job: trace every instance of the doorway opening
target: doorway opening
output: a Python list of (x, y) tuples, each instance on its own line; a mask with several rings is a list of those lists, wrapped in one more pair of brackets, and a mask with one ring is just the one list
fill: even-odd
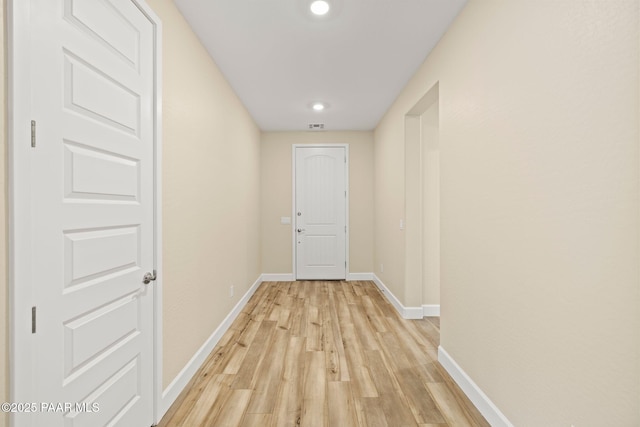
[(440, 153), (439, 130), (439, 86), (437, 82), (414, 106), (405, 116), (405, 175), (406, 257), (405, 271), (406, 303), (410, 306), (422, 306), (423, 316), (440, 316)]

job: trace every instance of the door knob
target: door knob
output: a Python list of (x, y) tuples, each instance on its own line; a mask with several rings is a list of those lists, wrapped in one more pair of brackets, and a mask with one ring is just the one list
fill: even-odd
[(297, 231), (299, 233), (301, 233), (305, 231), (306, 230), (302, 228), (298, 228)]
[(149, 272), (146, 273), (143, 277), (143, 283), (145, 284), (149, 284), (151, 281), (155, 281), (157, 277), (156, 278), (156, 273), (154, 269), (153, 273)]

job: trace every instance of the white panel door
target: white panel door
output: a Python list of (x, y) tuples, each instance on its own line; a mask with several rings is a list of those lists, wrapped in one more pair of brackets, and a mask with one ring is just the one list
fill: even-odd
[(32, 425), (53, 427), (150, 426), (153, 420), (153, 284), (143, 284), (144, 273), (154, 270), (154, 26), (131, 0), (25, 0), (31, 3), (31, 52), (32, 119), (37, 123), (36, 144), (31, 154), (34, 301), (37, 309), (36, 329), (33, 340), (35, 374), (34, 402), (72, 404), (66, 407), (39, 409)]
[(296, 279), (309, 280), (330, 280), (346, 278), (346, 244), (347, 168), (345, 147), (295, 147), (295, 202), (296, 218), (295, 225)]

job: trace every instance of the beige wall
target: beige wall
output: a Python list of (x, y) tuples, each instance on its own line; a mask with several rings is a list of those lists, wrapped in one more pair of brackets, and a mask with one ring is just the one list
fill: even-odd
[[(279, 225), (279, 216), (290, 216), (291, 197), (290, 144), (310, 142), (351, 143), (351, 272), (374, 270), (400, 299), (404, 298), (404, 236), (398, 225), (404, 217), (404, 115), (436, 81), (440, 82), (440, 136), (442, 179), (442, 345), (515, 425), (522, 426), (630, 426), (640, 424), (640, 360), (638, 129), (638, 3), (633, 0), (598, 2), (571, 0), (553, 2), (472, 0), (381, 122), (375, 133), (375, 158), (363, 147), (363, 172), (353, 175), (357, 152), (372, 136), (358, 133), (340, 140), (314, 140), (334, 133), (262, 134), (262, 157), (257, 128), (169, 0), (147, 0), (163, 20), (164, 28), (164, 383), (166, 387), (261, 272), (291, 272), (290, 233)], [(0, 320), (1, 401), (7, 400), (6, 243), (0, 246), (0, 305), (6, 309)], [(6, 214), (4, 110), (6, 101), (4, 84), (0, 89), (0, 123), (3, 131), (1, 216)], [(3, 82), (6, 63), (4, 41), (0, 39)], [(236, 284), (236, 298), (228, 298), (228, 285)], [(373, 204), (376, 213), (373, 234), (373, 215), (364, 211)], [(362, 204), (355, 206), (354, 195), (363, 196)], [(370, 253), (375, 235), (375, 264)], [(6, 242), (5, 229), (0, 228), (0, 241)], [(259, 241), (264, 245), (261, 269)], [(372, 175), (376, 191), (375, 202), (371, 189)], [(4, 33), (4, 19), (0, 20), (0, 38)]]
[(396, 224), (404, 214), (404, 115), (439, 81), (441, 180), (441, 263), (442, 345), (515, 426), (640, 426), (640, 334), (639, 77), (639, 3), (633, 0), (591, 1), (471, 0), (382, 120), (375, 132), (375, 264), (384, 263), (383, 281), (399, 298), (404, 299), (404, 236)]
[(423, 304), (434, 305), (440, 304), (440, 160), (439, 137), (439, 103), (437, 99), (421, 116), (421, 127), (422, 193), (422, 291), (421, 299)]
[(391, 111), (386, 117), (388, 124), (383, 123), (377, 127), (374, 136), (374, 193), (374, 259), (375, 273), (396, 297), (406, 305), (406, 301), (404, 289), (405, 267), (405, 235), (398, 224), (405, 218), (404, 153), (404, 119)]
[(373, 132), (264, 132), (262, 136), (261, 161), (261, 195), (262, 265), (263, 273), (292, 273), (292, 249), (291, 226), (280, 224), (280, 217), (292, 217), (292, 144), (333, 143), (349, 144), (350, 168), (350, 201), (349, 205), (350, 217), (350, 273), (373, 272)]
[[(163, 21), (163, 68), (163, 214), (164, 262), (163, 383), (165, 387), (170, 383), (260, 275), (259, 214), (260, 135), (259, 130), (171, 0), (146, 0)], [(229, 297), (231, 284), (235, 286), (235, 297)]]
[[(0, 189), (0, 225), (0, 261), (0, 309), (4, 314), (0, 315), (0, 342), (4, 343), (0, 354), (0, 403), (8, 400), (9, 375), (8, 362), (8, 351), (9, 347), (8, 330), (9, 311), (8, 306), (7, 254), (6, 221), (7, 202), (6, 173), (6, 152), (7, 144), (6, 121), (6, 91), (7, 87), (6, 72), (7, 63), (6, 58), (5, 33), (6, 29), (5, 22), (5, 16), (6, 1), (2, 0), (2, 4), (0, 8), (0, 78), (2, 82), (0, 86)], [(4, 427), (8, 421), (6, 414), (0, 412), (0, 427)]]
[[(164, 255), (163, 347), (163, 386), (167, 386), (227, 315), (260, 274), (259, 208), (260, 135), (259, 130), (204, 49), (170, 0), (146, 0), (162, 19), (164, 32), (163, 75), (163, 213)], [(0, 353), (1, 382), (0, 401), (7, 401), (8, 384), (6, 355), (8, 350), (7, 327), (6, 235), (4, 227), (0, 229), (0, 295), (0, 306), (4, 307), (4, 315), (0, 316), (0, 338), (5, 345)], [(0, 55), (3, 59), (0, 71), (4, 83), (0, 88), (0, 120), (3, 144), (0, 153), (0, 201), (0, 224), (5, 224), (6, 199), (5, 180), (5, 90), (4, 19), (0, 19)], [(229, 287), (235, 284), (235, 297), (229, 298)], [(0, 426), (4, 426), (6, 419), (0, 413)]]

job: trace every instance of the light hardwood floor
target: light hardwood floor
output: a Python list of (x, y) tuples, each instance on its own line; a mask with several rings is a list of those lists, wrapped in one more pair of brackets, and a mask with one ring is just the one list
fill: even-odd
[(437, 362), (437, 349), (439, 341), (439, 318), (404, 321), (372, 282), (300, 282), (265, 282), (259, 288), (184, 392), (161, 421), (160, 427), (232, 426), (255, 427), (323, 426), (328, 427), (382, 427), (489, 426)]

